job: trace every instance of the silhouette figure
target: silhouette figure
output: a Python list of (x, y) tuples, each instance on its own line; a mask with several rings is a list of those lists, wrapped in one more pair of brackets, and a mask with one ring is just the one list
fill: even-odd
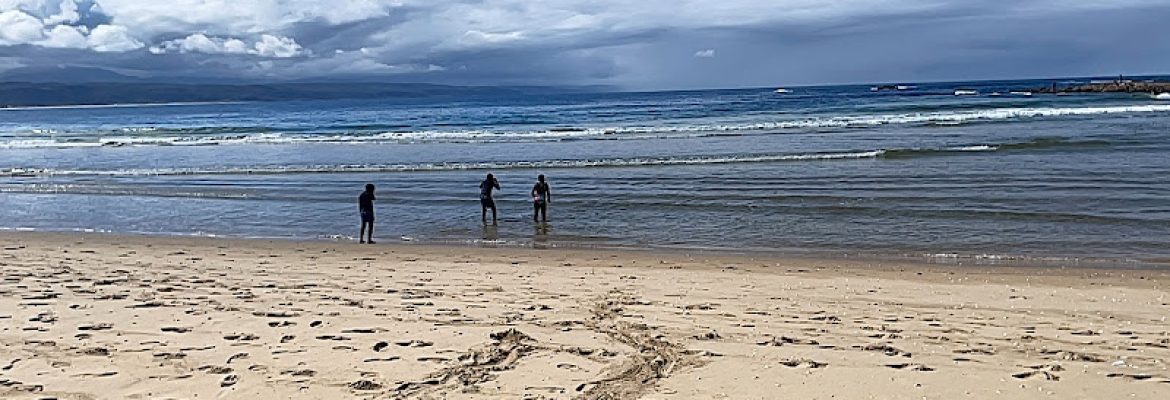
[(374, 213), (375, 187), (373, 184), (365, 184), (365, 190), (358, 198), (359, 211), (361, 218), (361, 228), (359, 234), (359, 243), (368, 243), (372, 244), (376, 243), (372, 239), (374, 231), (375, 211)]
[(485, 180), (480, 183), (481, 218), (486, 225), (487, 219), (486, 215), (489, 208), (492, 212), (492, 223), (493, 225), (497, 223), (497, 209), (492, 194), (493, 189), (500, 190), (500, 184), (493, 175), (493, 174), (488, 173)]
[(538, 214), (543, 222), (547, 222), (547, 207), (551, 200), (551, 189), (549, 185), (545, 180), (545, 176), (542, 174), (538, 176), (538, 181), (534, 186), (530, 193), (533, 197), (534, 207), (533, 222), (538, 221)]

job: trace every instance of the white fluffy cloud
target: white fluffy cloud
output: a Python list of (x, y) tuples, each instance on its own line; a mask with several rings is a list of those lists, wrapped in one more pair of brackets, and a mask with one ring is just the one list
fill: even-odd
[(83, 27), (80, 28), (67, 25), (57, 25), (50, 29), (46, 34), (45, 39), (37, 43), (42, 46), (52, 48), (86, 48), (90, 45)]
[(0, 44), (8, 44), (6, 45), (33, 43), (41, 40), (45, 37), (44, 26), (40, 20), (28, 14), (18, 10), (10, 10), (0, 13)]
[(234, 55), (254, 55), (272, 58), (287, 58), (308, 55), (307, 51), (292, 38), (263, 34), (259, 40), (250, 45), (238, 38), (230, 38), (210, 37), (202, 33), (196, 33), (183, 38), (167, 41), (151, 47), (149, 51), (154, 54), (181, 53), (225, 54)]
[(73, 25), (81, 21), (79, 6), (82, 0), (0, 0), (0, 46), (30, 45), (51, 48), (87, 48), (97, 52), (124, 52), (142, 48), (143, 44), (131, 34), (127, 28), (118, 25), (98, 24), (91, 29), (84, 25)]
[[(270, 33), (303, 21), (320, 20), (330, 23), (344, 23), (385, 13), (386, 6), (377, 1), (350, 1), (335, 7), (315, 1), (261, 1), (247, 2), (204, 0), (143, 1), (93, 0), (0, 0), (0, 46), (30, 45), (51, 48), (89, 49), (95, 52), (125, 52), (143, 49), (158, 36), (181, 34), (186, 30), (202, 30), (225, 33), (223, 38), (193, 32), (181, 39), (161, 41), (147, 49), (152, 53), (191, 52), (211, 54), (243, 54), (274, 58), (286, 58), (309, 54), (294, 38)], [(83, 18), (90, 15), (102, 22), (86, 24)], [(250, 38), (252, 45), (247, 44), (244, 38)]]
[(264, 34), (259, 41), (254, 44), (254, 54), (266, 57), (283, 58), (293, 57), (303, 53), (302, 47), (293, 39), (286, 37), (280, 37)]
[(87, 40), (90, 48), (98, 52), (124, 52), (139, 49), (143, 47), (143, 43), (139, 41), (130, 35), (126, 27), (115, 25), (99, 25), (92, 30)]
[(147, 36), (179, 30), (196, 31), (202, 30), (214, 35), (235, 35), (272, 33), (285, 30), (298, 23), (309, 21), (320, 21), (330, 25), (348, 23), (388, 15), (392, 9), (401, 5), (398, 0), (177, 0), (155, 1), (133, 0), (97, 0), (105, 12), (127, 26), (133, 26)]

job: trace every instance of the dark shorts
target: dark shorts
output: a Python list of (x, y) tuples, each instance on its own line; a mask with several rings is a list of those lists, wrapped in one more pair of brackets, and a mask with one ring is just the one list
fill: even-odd
[(364, 211), (360, 213), (361, 217), (361, 222), (364, 223), (373, 223), (375, 220), (375, 216), (373, 212), (371, 211)]
[(544, 201), (534, 201), (534, 208), (538, 210), (543, 210), (547, 208), (547, 203)]
[(496, 207), (495, 202), (494, 204), (494, 199), (490, 197), (482, 197), (480, 198), (481, 202), (481, 206), (484, 208), (488, 208), (495, 209)]

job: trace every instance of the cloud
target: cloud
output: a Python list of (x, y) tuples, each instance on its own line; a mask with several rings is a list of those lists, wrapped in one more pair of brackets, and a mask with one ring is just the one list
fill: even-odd
[(170, 53), (191, 53), (241, 55), (253, 55), (271, 58), (287, 58), (307, 55), (306, 50), (291, 38), (268, 35), (261, 35), (260, 39), (251, 45), (238, 38), (230, 38), (210, 37), (202, 33), (196, 33), (183, 38), (166, 41), (154, 46), (150, 47), (149, 52), (158, 55)]
[(88, 4), (87, 15), (97, 6), (78, 0), (41, 1), (31, 0), (5, 0), (0, 3), (0, 7), (9, 9), (0, 9), (0, 46), (36, 46), (50, 48), (64, 48), (87, 49), (97, 52), (124, 52), (142, 48), (143, 44), (131, 35), (127, 27), (115, 25), (96, 25), (92, 29), (85, 25), (73, 25), (82, 22), (81, 5)]
[(89, 47), (97, 52), (124, 52), (139, 49), (144, 47), (143, 43), (129, 35), (128, 29), (122, 26), (112, 25), (100, 25), (92, 30), (87, 40)]
[(28, 14), (18, 10), (10, 10), (0, 13), (0, 44), (10, 45), (36, 43), (45, 37), (44, 26), (40, 20)]
[(1037, 74), (1087, 73), (1115, 68), (1134, 70), (1170, 64), (1156, 19), (1170, 16), (1167, 0), (1120, 0), (1107, 2), (1086, 0), (837, 0), (638, 0), (335, 0), (0, 0), (0, 54), (30, 68), (71, 63), (154, 77), (185, 77), (196, 75), (234, 79), (297, 79), (347, 74), (449, 83), (500, 84), (609, 84), (641, 88), (774, 84), (783, 70), (784, 84), (932, 77), (972, 78), (1003, 74), (1010, 68)]
[(81, 49), (89, 47), (89, 41), (82, 29), (77, 27), (66, 25), (58, 25), (51, 28), (46, 34), (44, 40), (38, 42), (39, 45), (50, 48), (70, 48)]
[(280, 37), (266, 34), (261, 36), (261, 40), (254, 44), (254, 54), (266, 57), (283, 58), (294, 57), (303, 54), (303, 48), (293, 39), (286, 37)]

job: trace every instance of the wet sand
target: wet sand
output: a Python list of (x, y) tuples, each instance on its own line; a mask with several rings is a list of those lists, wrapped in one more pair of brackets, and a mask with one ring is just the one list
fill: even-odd
[(1170, 399), (1170, 297), (1164, 270), (944, 266), (918, 265), (909, 262), (808, 260), (714, 254), (637, 251), (500, 249), (76, 234), (0, 233), (0, 397), (16, 399), (372, 398), (803, 399), (953, 399), (957, 398)]

